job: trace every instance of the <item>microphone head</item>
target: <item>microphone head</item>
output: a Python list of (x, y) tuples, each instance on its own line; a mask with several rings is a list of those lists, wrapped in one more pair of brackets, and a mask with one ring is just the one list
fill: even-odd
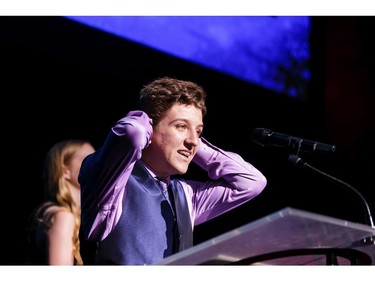
[(271, 130), (264, 128), (255, 128), (252, 133), (252, 138), (253, 142), (262, 146), (270, 145), (269, 144), (269, 139), (273, 132)]
[(275, 132), (265, 128), (255, 128), (252, 133), (252, 138), (253, 142), (262, 146), (275, 146), (285, 148), (294, 153), (295, 154), (301, 151), (308, 152), (333, 152), (337, 149), (335, 146), (327, 144), (309, 140), (299, 138), (288, 135)]

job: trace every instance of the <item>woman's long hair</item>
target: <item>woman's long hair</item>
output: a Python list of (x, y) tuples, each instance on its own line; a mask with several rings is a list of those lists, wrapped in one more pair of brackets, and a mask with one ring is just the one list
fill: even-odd
[[(80, 207), (76, 205), (71, 194), (67, 183), (64, 177), (64, 171), (63, 167), (68, 165), (72, 159), (76, 151), (88, 142), (84, 140), (65, 140), (55, 144), (47, 153), (43, 168), (42, 176), (44, 191), (44, 203), (38, 208), (34, 214), (32, 222), (31, 231), (35, 234), (35, 230), (41, 225), (48, 229), (53, 223), (54, 216), (45, 216), (45, 212), (47, 208), (54, 205), (72, 212), (75, 218), (75, 226), (73, 238), (73, 248), (74, 264), (79, 265), (83, 264), (82, 258), (80, 254), (80, 245), (79, 234), (81, 219), (81, 211)], [(31, 239), (35, 239), (35, 237), (31, 237)]]

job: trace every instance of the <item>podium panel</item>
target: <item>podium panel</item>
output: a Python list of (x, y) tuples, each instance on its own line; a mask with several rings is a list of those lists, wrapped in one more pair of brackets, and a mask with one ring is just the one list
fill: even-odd
[[(211, 239), (186, 250), (163, 259), (158, 265), (184, 265), (235, 264), (246, 259), (256, 260), (257, 255), (270, 258), (253, 264), (278, 265), (327, 265), (326, 257), (311, 253), (314, 248), (321, 252), (331, 250), (340, 253), (352, 255), (356, 254), (364, 260), (364, 264), (375, 264), (375, 229), (369, 226), (288, 207)], [(295, 255), (283, 258), (272, 253), (295, 253)], [(345, 264), (346, 261), (339, 257), (339, 264)]]

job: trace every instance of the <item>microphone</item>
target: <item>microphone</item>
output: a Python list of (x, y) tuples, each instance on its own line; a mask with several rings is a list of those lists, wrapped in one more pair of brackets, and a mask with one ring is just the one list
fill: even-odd
[(337, 149), (335, 146), (310, 140), (303, 139), (275, 132), (265, 128), (255, 128), (252, 133), (252, 140), (256, 143), (262, 146), (273, 146), (286, 148), (294, 151), (315, 152), (321, 152), (328, 153), (333, 152)]

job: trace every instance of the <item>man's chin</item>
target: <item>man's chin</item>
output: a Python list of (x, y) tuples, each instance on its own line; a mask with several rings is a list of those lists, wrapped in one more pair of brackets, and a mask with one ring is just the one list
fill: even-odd
[(176, 167), (176, 174), (182, 175), (187, 173), (188, 169), (188, 166), (184, 167), (186, 166), (182, 167)]

